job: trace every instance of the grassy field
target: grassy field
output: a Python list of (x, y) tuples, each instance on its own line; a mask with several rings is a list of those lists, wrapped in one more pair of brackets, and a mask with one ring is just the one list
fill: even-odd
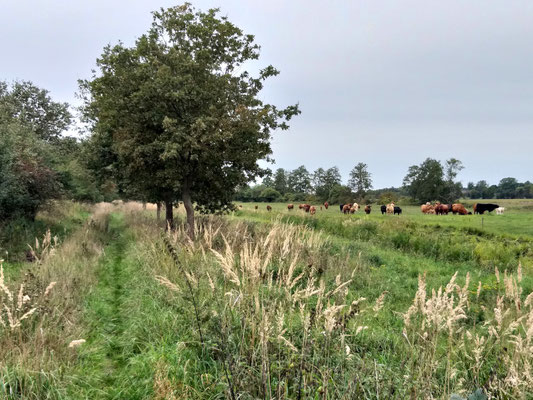
[[(522, 399), (532, 398), (533, 294), (533, 242), (531, 202), (510, 201), (504, 216), (486, 215), (481, 229), (481, 216), (444, 216), (422, 215), (417, 207), (405, 207), (402, 216), (382, 216), (377, 206), (371, 214), (342, 215), (337, 205), (311, 216), (297, 210), (287, 212), (285, 204), (273, 204), (273, 212), (266, 212), (266, 204), (247, 204), (229, 216), (198, 216), (195, 242), (188, 240), (183, 227), (183, 208), (178, 209), (178, 230), (164, 233), (164, 224), (155, 220), (155, 211), (130, 202), (119, 206), (100, 204), (83, 214), (85, 223), (74, 224), (53, 252), (36, 263), (17, 263), (18, 274), (5, 275), (0, 286), (0, 302), (12, 311), (13, 322), (4, 310), (0, 327), (0, 397), (8, 399), (253, 399), (257, 398), (302, 399), (448, 399), (455, 393), (465, 398), (477, 390), (493, 398)], [(69, 213), (57, 218), (71, 225)]]

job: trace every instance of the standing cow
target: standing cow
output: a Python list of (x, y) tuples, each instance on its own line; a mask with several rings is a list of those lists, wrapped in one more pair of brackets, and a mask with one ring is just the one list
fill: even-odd
[(323, 203), (325, 204), (323, 204), (326, 210), (329, 208), (329, 204), (326, 200), (326, 202)]
[(287, 207), (288, 211), (292, 211), (290, 210), (294, 209), (294, 205), (292, 204), (288, 204)]
[(266, 208), (269, 213), (272, 209), (273, 208), (269, 205), (267, 205)]
[(496, 204), (487, 203), (485, 204), (481, 203), (477, 203), (473, 205), (474, 214), (484, 214), (485, 211), (491, 212), (500, 207)]
[(371, 205), (366, 205), (364, 210), (367, 215), (371, 213)]
[(402, 211), (402, 209), (398, 206), (394, 206), (394, 212), (393, 210), (394, 215), (401, 215)]
[(386, 213), (387, 209), (387, 206), (386, 205), (382, 205), (381, 207), (381, 211), (382, 215)]

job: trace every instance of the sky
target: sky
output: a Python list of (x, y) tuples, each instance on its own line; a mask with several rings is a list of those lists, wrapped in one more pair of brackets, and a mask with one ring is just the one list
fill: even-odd
[[(438, 1), (416, 0), (331, 0), (272, 0), (266, 1), (202, 0), (191, 2), (200, 10), (216, 7), (246, 33), (254, 34), (262, 49), (260, 61), (247, 67), (252, 71), (271, 64), (281, 71), (280, 75), (268, 81), (262, 96), (264, 100), (281, 107), (298, 103), (303, 113), (291, 122), (291, 130), (273, 133), (273, 168), (294, 169), (303, 164), (311, 171), (320, 168), (339, 167), (345, 181), (354, 165), (361, 161), (369, 165), (375, 188), (400, 186), (409, 166), (420, 163), (428, 157), (444, 161), (452, 156), (461, 160), (466, 168), (457, 177), (464, 183), (483, 179), (492, 184), (509, 175), (521, 181), (533, 179), (533, 2), (529, 0), (456, 0)], [(150, 27), (152, 10), (180, 4), (172, 1), (124, 0), (0, 0), (0, 81), (29, 80), (50, 91), (54, 100), (77, 104), (78, 79), (90, 78), (96, 60), (105, 45), (121, 41), (130, 46)]]

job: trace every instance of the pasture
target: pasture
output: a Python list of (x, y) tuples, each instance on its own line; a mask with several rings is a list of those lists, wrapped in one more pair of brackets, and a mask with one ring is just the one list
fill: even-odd
[[(481, 216), (423, 215), (418, 207), (402, 206), (402, 216), (382, 215), (377, 205), (371, 214), (342, 215), (335, 205), (312, 216), (296, 209), (288, 212), (285, 204), (273, 204), (269, 213), (265, 203), (247, 205), (226, 216), (198, 216), (194, 243), (187, 238), (183, 205), (177, 208), (178, 229), (165, 233), (163, 221), (157, 221), (154, 207), (133, 203), (84, 207), (64, 205), (38, 217), (38, 226), (46, 221), (70, 226), (52, 250), (35, 263), (3, 262), (2, 299), (21, 324), (13, 329), (6, 318), (0, 332), (1, 379), (0, 394), (6, 399), (79, 399), (92, 398), (165, 399), (268, 398), (291, 399), (450, 399), (453, 393), (465, 397), (479, 390), (496, 398), (523, 399), (532, 397), (530, 374), (533, 321), (533, 255), (530, 202), (522, 202), (520, 207), (505, 204), (505, 216), (485, 215), (482, 229)], [(6, 292), (18, 293), (30, 289), (36, 312), (23, 320), (24, 305), (18, 311), (16, 295), (12, 309)]]

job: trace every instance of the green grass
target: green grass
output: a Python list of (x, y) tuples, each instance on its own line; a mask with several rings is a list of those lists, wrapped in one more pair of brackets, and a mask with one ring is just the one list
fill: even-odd
[[(478, 202), (493, 202), (506, 207), (504, 215), (497, 215), (493, 212), (482, 215), (471, 215), (463, 216), (450, 214), (446, 216), (428, 215), (422, 214), (419, 206), (400, 205), (402, 212), (400, 218), (415, 222), (423, 225), (444, 226), (466, 230), (478, 230), (498, 235), (506, 235), (513, 238), (526, 238), (533, 239), (533, 200), (469, 200), (468, 205)], [(367, 216), (361, 208), (358, 213), (351, 215), (343, 215), (340, 211), (338, 205), (331, 205), (328, 210), (320, 210), (320, 206), (314, 218), (332, 220), (338, 222), (344, 221), (348, 218), (355, 219), (363, 218), (372, 221), (381, 221), (387, 218), (394, 218), (399, 216), (381, 215), (380, 204), (373, 204), (371, 214)], [(288, 212), (286, 203), (237, 203), (243, 206), (242, 210), (256, 213), (260, 215), (295, 214), (302, 213), (295, 203), (295, 210)], [(273, 209), (269, 214), (266, 210), (266, 205), (271, 205)], [(257, 205), (259, 210), (254, 210)], [(469, 210), (473, 211), (470, 205)]]
[[(79, 306), (83, 311), (82, 325), (87, 333), (87, 343), (80, 347), (74, 363), (69, 363), (68, 373), (58, 374), (44, 370), (33, 376), (36, 393), (48, 393), (50, 399), (99, 399), (228, 398), (230, 386), (239, 389), (240, 398), (261, 398), (261, 371), (257, 367), (258, 350), (247, 348), (247, 343), (259, 334), (245, 327), (245, 318), (256, 318), (253, 312), (246, 316), (224, 305), (232, 288), (221, 275), (220, 268), (210, 251), (187, 250), (185, 245), (177, 249), (182, 267), (177, 266), (170, 257), (161, 238), (162, 230), (155, 223), (150, 212), (129, 213), (116, 208), (111, 217), (103, 255), (98, 264), (86, 266), (96, 269), (97, 281)], [(445, 285), (458, 270), (458, 284), (463, 285), (468, 272), (471, 277), (470, 292), (474, 298), (478, 282), (482, 282), (481, 304), (493, 304), (495, 298), (504, 291), (503, 283), (498, 283), (493, 273), (495, 266), (514, 272), (520, 260), (524, 269), (523, 290), (526, 295), (533, 290), (533, 232), (529, 224), (533, 221), (528, 202), (513, 202), (504, 216), (486, 215), (480, 228), (481, 216), (444, 216), (422, 215), (417, 207), (403, 206), (403, 216), (382, 216), (377, 205), (371, 214), (342, 215), (337, 205), (311, 216), (297, 210), (288, 213), (285, 204), (273, 204), (273, 211), (268, 213), (264, 202), (256, 212), (254, 204), (243, 204), (243, 209), (216, 221), (227, 237), (246, 227), (247, 241), (254, 243), (266, 234), (276, 222), (304, 226), (322, 234), (326, 244), (318, 251), (302, 250), (302, 262), (296, 266), (295, 276), (307, 270), (306, 257), (312, 258), (311, 265), (321, 270), (327, 291), (335, 288), (338, 275), (343, 282), (352, 276), (346, 297), (347, 304), (361, 296), (367, 299), (363, 304), (372, 305), (382, 292), (386, 292), (384, 308), (378, 313), (362, 313), (357, 323), (369, 327), (362, 334), (343, 337), (355, 356), (349, 363), (343, 355), (344, 347), (333, 342), (331, 353), (322, 333), (317, 330), (307, 378), (309, 386), (303, 398), (315, 398), (324, 384), (324, 372), (336, 374), (330, 378), (330, 392), (340, 396), (356, 393), (361, 398), (406, 398), (401, 383), (407, 355), (401, 314), (409, 308), (417, 288), (419, 275), (425, 274), (429, 290)], [(273, 344), (269, 349), (273, 389), (278, 379), (287, 394), (295, 394), (299, 357)], [(297, 307), (292, 315), (287, 309), (287, 336), (297, 347), (301, 346), (301, 327)], [(197, 277), (193, 289), (204, 337), (201, 344), (193, 304), (181, 267)], [(473, 329), (487, 317), (479, 310), (472, 310), (463, 326)], [(281, 299), (281, 294), (261, 288), (261, 300), (273, 306)], [(172, 292), (155, 280), (156, 275), (166, 276), (180, 287), (180, 292)], [(20, 366), (6, 366), (0, 375), (25, 376)], [(272, 260), (269, 268), (278, 272), (288, 260)], [(213, 238), (213, 247), (222, 252), (225, 246), (221, 236)], [(208, 285), (207, 271), (216, 282), (215, 294)], [(349, 389), (356, 375), (360, 386)], [(473, 391), (477, 386), (468, 381), (468, 390)], [(68, 217), (64, 223), (69, 224), (77, 224)], [(297, 288), (305, 286), (305, 276)]]

